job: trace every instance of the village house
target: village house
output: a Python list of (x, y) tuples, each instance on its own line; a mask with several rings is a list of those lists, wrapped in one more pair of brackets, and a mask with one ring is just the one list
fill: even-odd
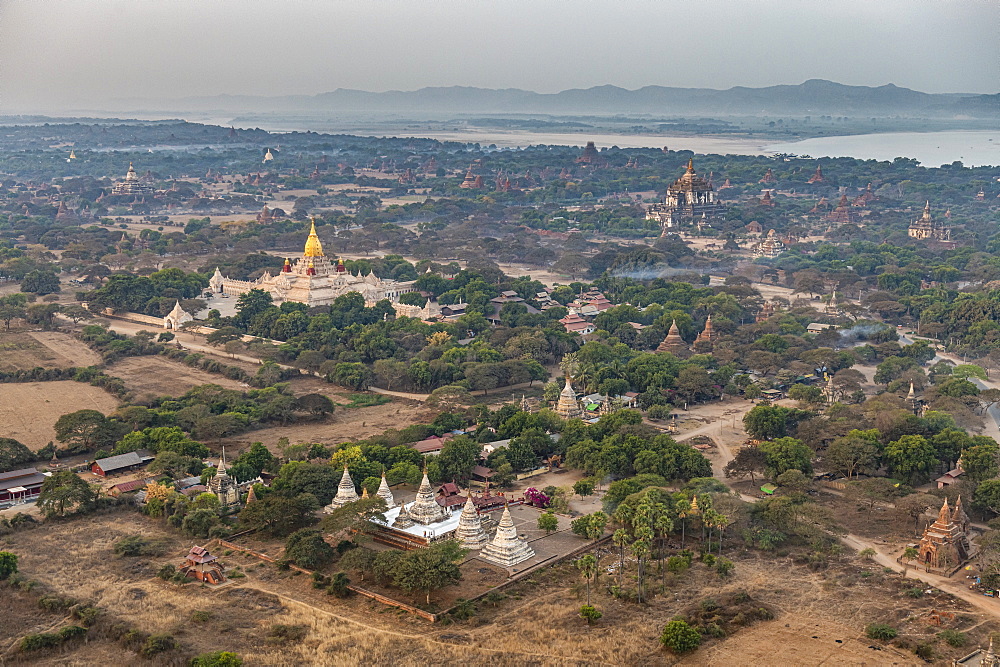
[(36, 468), (25, 468), (16, 470), (0, 473), (0, 503), (12, 503), (23, 502), (37, 497), (48, 474), (39, 472)]

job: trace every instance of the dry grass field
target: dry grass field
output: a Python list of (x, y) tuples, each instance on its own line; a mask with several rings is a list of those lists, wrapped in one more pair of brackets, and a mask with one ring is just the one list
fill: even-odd
[(133, 392), (137, 400), (166, 396), (179, 396), (196, 386), (206, 384), (215, 384), (230, 389), (244, 390), (248, 389), (238, 381), (228, 379), (223, 375), (189, 367), (182, 363), (159, 356), (142, 356), (140, 357), (128, 357), (114, 363), (106, 370), (109, 374), (123, 379), (128, 389)]
[[(240, 452), (254, 442), (261, 442), (270, 448), (272, 452), (278, 453), (276, 446), (279, 438), (286, 437), (291, 444), (316, 443), (331, 445), (378, 435), (389, 429), (396, 429), (417, 423), (430, 423), (439, 412), (412, 401), (394, 399), (388, 404), (356, 408), (338, 407), (332, 415), (322, 420), (297, 422), (286, 426), (275, 426), (258, 429), (223, 439), (220, 444), (225, 445), (228, 451)], [(325, 385), (329, 388), (325, 392), (335, 403), (346, 404), (351, 400), (333, 385)], [(301, 393), (293, 385), (296, 395)]]
[[(508, 589), (497, 600), (477, 602), (477, 614), (467, 621), (433, 624), (358, 597), (339, 600), (311, 587), (308, 576), (278, 570), (249, 556), (220, 554), (227, 565), (246, 574), (219, 588), (166, 584), (153, 575), (164, 562), (177, 563), (195, 541), (163, 527), (162, 523), (131, 513), (117, 512), (26, 530), (0, 538), (0, 547), (22, 554), (21, 573), (38, 583), (38, 593), (64, 595), (102, 607), (107, 622), (124, 623), (142, 631), (170, 633), (181, 645), (150, 664), (180, 664), (199, 652), (224, 649), (239, 652), (249, 665), (443, 664), (453, 662), (471, 665), (758, 665), (926, 665), (910, 649), (924, 642), (932, 645), (936, 665), (968, 652), (1000, 627), (996, 618), (985, 619), (964, 603), (934, 592), (915, 599), (905, 593), (914, 583), (848, 557), (817, 573), (782, 556), (735, 555), (736, 571), (724, 581), (699, 564), (667, 583), (666, 593), (641, 606), (613, 599), (606, 593), (607, 575), (594, 587), (593, 602), (605, 616), (590, 628), (576, 616), (582, 600), (581, 578), (571, 563), (546, 569)], [(14, 618), (0, 625), (0, 662), (72, 665), (137, 662), (138, 658), (107, 636), (95, 632), (87, 644), (75, 643), (38, 655), (1, 654), (24, 633), (59, 627), (59, 618), (40, 611), (17, 593), (7, 605)], [(728, 637), (707, 640), (697, 652), (680, 658), (663, 651), (656, 642), (663, 625), (675, 615), (724, 616), (736, 597), (744, 607), (767, 607), (776, 618), (752, 624), (724, 622)], [(115, 541), (126, 534), (140, 534), (163, 542), (161, 555), (118, 559), (110, 552)], [(866, 639), (863, 628), (870, 622), (885, 622), (900, 630), (899, 647)], [(968, 633), (968, 645), (954, 649), (934, 636), (944, 628), (956, 628)], [(296, 639), (282, 639), (275, 625), (295, 626)], [(932, 624), (931, 610), (944, 614), (941, 625)]]
[(61, 381), (0, 384), (0, 424), (3, 428), (5, 437), (17, 439), (32, 450), (40, 449), (55, 439), (54, 425), (61, 415), (83, 409), (94, 409), (106, 414), (114, 411), (120, 404), (115, 397), (99, 388), (83, 383), (66, 380)]
[(36, 367), (53, 368), (65, 368), (77, 366), (87, 366), (100, 363), (101, 357), (71, 334), (57, 331), (30, 331), (14, 329), (8, 332), (0, 330), (0, 371), (29, 370)]

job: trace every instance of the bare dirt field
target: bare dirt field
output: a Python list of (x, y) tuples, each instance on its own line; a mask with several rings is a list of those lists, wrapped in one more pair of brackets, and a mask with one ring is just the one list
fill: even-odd
[(14, 329), (0, 332), (0, 371), (27, 370), (37, 367), (52, 368), (64, 368), (94, 365), (101, 362), (100, 356), (70, 334), (57, 331), (31, 331)]
[(212, 373), (189, 367), (182, 363), (158, 356), (144, 356), (140, 357), (129, 357), (115, 363), (108, 369), (108, 374), (123, 378), (128, 389), (134, 392), (137, 398), (169, 396), (179, 396), (196, 386), (206, 384), (215, 384), (230, 389), (247, 390), (246, 386), (237, 381), (229, 379), (220, 374)]
[[(221, 440), (219, 444), (226, 446), (227, 451), (240, 452), (254, 442), (261, 442), (274, 452), (278, 453), (276, 445), (279, 438), (287, 437), (290, 444), (315, 443), (330, 445), (366, 438), (380, 434), (389, 429), (399, 429), (411, 424), (428, 423), (439, 413), (416, 402), (395, 398), (391, 403), (369, 407), (355, 408), (338, 407), (333, 415), (324, 420), (304, 421), (283, 426), (275, 426), (255, 430)], [(344, 395), (331, 392), (330, 396), (335, 403), (346, 404), (351, 400)]]
[[(604, 573), (617, 555), (602, 556), (600, 580), (593, 586), (592, 601), (605, 615), (593, 628), (576, 616), (585, 596), (583, 581), (571, 562), (539, 571), (489, 601), (476, 602), (476, 614), (468, 620), (436, 625), (356, 596), (342, 600), (312, 588), (309, 576), (282, 571), (253, 557), (214, 549), (230, 571), (245, 574), (218, 588), (170, 585), (153, 576), (164, 563), (178, 564), (194, 540), (166, 527), (162, 521), (121, 511), (26, 529), (0, 538), (0, 548), (20, 554), (22, 575), (37, 582), (36, 594), (67, 596), (101, 607), (104, 627), (125, 623), (140, 631), (170, 633), (181, 645), (152, 664), (180, 664), (192, 655), (209, 650), (234, 650), (250, 665), (439, 664), (456, 661), (472, 665), (668, 665), (769, 664), (796, 665), (921, 665), (912, 648), (928, 644), (938, 665), (984, 644), (1000, 624), (959, 601), (931, 590), (917, 599), (906, 594), (916, 583), (848, 555), (816, 572), (786, 555), (732, 552), (737, 569), (724, 580), (697, 562), (682, 575), (667, 575), (663, 594), (653, 564), (648, 587), (656, 596), (644, 606), (612, 598), (606, 590), (615, 576)], [(136, 662), (135, 656), (107, 633), (94, 632), (86, 644), (76, 641), (55, 650), (33, 654), (3, 653), (25, 633), (60, 628), (59, 617), (42, 613), (19, 592), (9, 596), (8, 612), (16, 616), (0, 625), (0, 655), (13, 664), (88, 664)], [(706, 637), (700, 649), (682, 659), (665, 652), (657, 643), (664, 624), (677, 614), (704, 619), (719, 617), (724, 637)], [(158, 554), (120, 559), (111, 552), (114, 542), (127, 534), (140, 534), (163, 543)], [(726, 601), (741, 599), (741, 608), (767, 608), (775, 618), (754, 623), (733, 618)], [(893, 644), (866, 639), (864, 626), (873, 622), (887, 623), (900, 632)], [(967, 645), (954, 649), (936, 636), (943, 629), (958, 629), (969, 635)], [(273, 632), (277, 624), (299, 626), (300, 639), (284, 641)], [(626, 565), (626, 587), (635, 572), (634, 562)]]
[(115, 397), (99, 388), (83, 383), (67, 380), (60, 381), (7, 384), (0, 384), (0, 424), (6, 437), (15, 438), (34, 451), (40, 449), (55, 439), (54, 423), (64, 414), (84, 409), (92, 409), (107, 414), (115, 410), (120, 404)]

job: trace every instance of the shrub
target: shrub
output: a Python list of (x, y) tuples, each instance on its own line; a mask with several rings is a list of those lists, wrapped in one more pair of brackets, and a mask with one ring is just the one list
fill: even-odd
[(42, 609), (50, 611), (60, 610), (69, 608), (76, 604), (76, 601), (70, 598), (65, 598), (58, 596), (41, 596), (38, 601), (38, 606)]
[(171, 564), (164, 564), (157, 573), (158, 577), (166, 581), (171, 580), (177, 572), (176, 567)]
[(696, 629), (692, 627), (685, 621), (679, 618), (676, 618), (666, 624), (660, 638), (661, 644), (672, 652), (679, 654), (685, 653), (693, 651), (699, 647), (701, 642), (701, 636)]
[(715, 570), (718, 575), (723, 578), (728, 577), (734, 568), (734, 565), (732, 561), (726, 558), (721, 557), (717, 559), (715, 566)]
[(934, 657), (934, 651), (933, 646), (929, 643), (925, 642), (918, 645), (914, 648), (914, 653), (919, 657), (926, 661), (931, 661)]
[(593, 606), (591, 605), (583, 605), (580, 610), (580, 616), (586, 620), (589, 626), (591, 625), (602, 617), (602, 613)]
[(330, 578), (330, 581), (326, 589), (328, 594), (341, 598), (347, 597), (351, 592), (349, 588), (350, 581), (344, 572), (338, 572)]
[(149, 658), (161, 653), (169, 651), (178, 647), (176, 641), (170, 634), (156, 634), (148, 637), (139, 652), (144, 657)]
[(193, 659), (190, 663), (191, 667), (241, 667), (243, 663), (242, 659), (235, 653), (223, 651), (218, 651), (214, 652), (201, 654)]
[(938, 633), (938, 637), (953, 647), (960, 647), (966, 645), (968, 641), (968, 637), (965, 633), (951, 629), (947, 629)]
[(300, 641), (305, 638), (308, 632), (307, 628), (302, 625), (295, 625), (277, 624), (272, 626), (267, 635), (267, 640), (271, 643), (283, 643), (287, 641)]
[(144, 555), (150, 547), (150, 542), (139, 535), (128, 535), (115, 542), (113, 547), (113, 551), (116, 555), (123, 556), (137, 556)]
[(196, 610), (191, 613), (190, 621), (199, 623), (208, 622), (213, 616), (212, 612), (201, 610)]
[(61, 641), (65, 641), (87, 634), (87, 629), (83, 627), (75, 625), (67, 625), (59, 630), (58, 635)]
[(896, 629), (886, 624), (878, 623), (874, 623), (866, 626), (866, 636), (871, 639), (887, 641), (895, 638), (898, 634)]
[(12, 552), (4, 551), (0, 551), (0, 580), (6, 580), (18, 572), (18, 556)]
[(475, 616), (477, 610), (474, 602), (466, 599), (459, 599), (451, 612), (451, 616), (456, 620), (466, 620)]
[(19, 649), (23, 652), (38, 650), (58, 646), (62, 641), (59, 635), (52, 633), (39, 633), (24, 636), (19, 645)]
[(72, 616), (80, 621), (84, 627), (88, 627), (95, 621), (101, 610), (95, 607), (79, 605), (72, 610)]
[(924, 589), (921, 587), (914, 587), (905, 591), (906, 595), (912, 598), (921, 598), (924, 594)]

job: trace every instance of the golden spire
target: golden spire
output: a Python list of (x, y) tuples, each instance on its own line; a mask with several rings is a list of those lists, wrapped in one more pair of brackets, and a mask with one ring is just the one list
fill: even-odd
[(686, 169), (688, 173), (694, 173), (693, 161), (693, 157), (688, 159), (690, 160), (689, 161)]
[(318, 238), (315, 226), (315, 218), (312, 218), (311, 229), (305, 245), (304, 252), (304, 257), (324, 257), (321, 241)]

